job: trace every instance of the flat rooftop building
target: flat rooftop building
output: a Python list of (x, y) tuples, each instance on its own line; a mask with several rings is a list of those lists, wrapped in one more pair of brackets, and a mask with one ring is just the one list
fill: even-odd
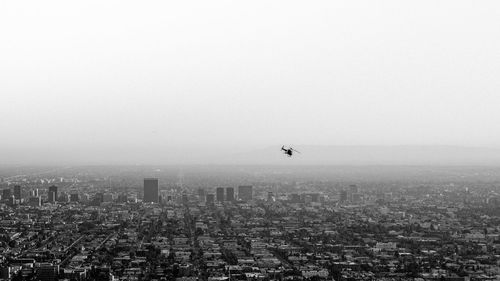
[(148, 203), (158, 203), (159, 201), (159, 196), (158, 179), (156, 178), (145, 178), (144, 181), (144, 193), (143, 202)]

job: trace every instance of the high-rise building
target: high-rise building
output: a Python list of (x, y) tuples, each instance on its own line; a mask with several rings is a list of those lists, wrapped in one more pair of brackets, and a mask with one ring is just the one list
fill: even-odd
[(8, 198), (7, 203), (8, 205), (13, 206), (15, 205), (17, 200), (14, 199), (16, 198), (12, 195)]
[(206, 194), (206, 205), (208, 206), (212, 206), (214, 205), (215, 195), (213, 194)]
[(347, 201), (348, 197), (347, 191), (345, 190), (341, 190), (340, 193), (340, 201), (343, 202)]
[(224, 189), (223, 187), (220, 187), (216, 188), (216, 200), (219, 202), (223, 202), (224, 200)]
[(15, 185), (14, 188), (14, 196), (16, 200), (18, 200), (22, 199), (21, 190), (21, 186), (19, 185)]
[(362, 197), (360, 193), (355, 193), (351, 195), (352, 199), (351, 198), (352, 202), (357, 203), (361, 202), (362, 201)]
[(198, 199), (200, 202), (204, 202), (206, 198), (205, 198), (206, 196), (206, 192), (204, 188), (198, 188)]
[(113, 194), (111, 193), (104, 193), (103, 196), (103, 202), (112, 202), (113, 200)]
[(73, 193), (71, 194), (70, 195), (70, 202), (78, 202), (79, 200), (79, 194), (77, 193)]
[(92, 200), (92, 205), (96, 206), (100, 206), (103, 203), (104, 199), (104, 193), (100, 192), (99, 192), (95, 194)]
[(182, 194), (182, 202), (183, 204), (187, 204), (189, 203), (189, 199), (187, 194)]
[(234, 188), (232, 187), (227, 187), (226, 190), (226, 201), (228, 201), (233, 202), (235, 199), (234, 192)]
[(353, 200), (354, 202), (353, 195), (358, 193), (358, 189), (357, 185), (353, 184), (349, 185), (349, 187), (347, 196), (347, 200), (352, 202)]
[(351, 194), (354, 194), (359, 192), (358, 190), (358, 186), (354, 184), (350, 184), (352, 185), (349, 185), (349, 190)]
[(127, 194), (119, 194), (118, 197), (117, 201), (120, 203), (126, 203), (128, 201)]
[(58, 197), (58, 187), (54, 185), (53, 185), (49, 187), (48, 192), (48, 198), (50, 203), (53, 203), (57, 201)]
[(11, 196), (11, 190), (7, 188), (8, 189), (3, 189), (2, 194), (2, 199), (5, 200), (9, 199)]
[(55, 203), (56, 201), (55, 195), (56, 193), (52, 191), (49, 191), (48, 196), (48, 202), (51, 203)]
[(145, 178), (144, 181), (144, 193), (143, 202), (147, 203), (151, 202), (154, 203), (158, 203), (159, 197), (158, 179), (156, 178)]
[(58, 199), (59, 202), (70, 202), (70, 196), (69, 194), (65, 192), (61, 192)]
[(253, 187), (251, 186), (239, 186), (238, 189), (238, 196), (239, 200), (246, 201), (251, 201), (253, 198)]

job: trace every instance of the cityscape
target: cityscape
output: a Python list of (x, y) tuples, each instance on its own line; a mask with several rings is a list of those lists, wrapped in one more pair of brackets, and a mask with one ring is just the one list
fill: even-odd
[[(34, 167), (17, 175), (18, 169), (3, 172), (0, 212), (1, 216), (0, 253), (1, 280), (306, 280), (497, 280), (500, 276), (500, 216), (499, 169), (473, 168), (441, 168), (438, 175), (428, 174), (425, 180), (417, 178), (427, 169), (389, 168), (377, 169), (379, 176), (374, 178), (369, 168), (328, 167), (162, 167), (77, 167), (57, 168), (46, 171)], [(489, 174), (489, 181), (477, 180)]]
[(0, 0), (0, 281), (500, 281), (500, 125), (500, 1), (496, 0), (363, 0), (349, 1), (259, 0), (245, 1), (223, 0), (144, 1), (128, 0)]

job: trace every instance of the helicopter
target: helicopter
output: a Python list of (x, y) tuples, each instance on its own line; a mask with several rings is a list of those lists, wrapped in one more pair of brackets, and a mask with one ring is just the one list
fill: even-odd
[(289, 157), (290, 157), (294, 154), (292, 153), (295, 152), (300, 153), (300, 152), (296, 150), (291, 147), (285, 148), (283, 145), (281, 149), (281, 150), (285, 152), (282, 152)]

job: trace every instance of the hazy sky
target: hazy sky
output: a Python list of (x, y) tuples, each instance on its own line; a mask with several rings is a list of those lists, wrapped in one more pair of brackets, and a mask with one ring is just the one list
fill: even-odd
[(444, 144), (474, 146), (498, 146), (500, 138), (500, 1), (268, 1), (0, 1), (0, 156), (12, 157), (12, 151), (83, 150), (91, 154), (111, 148), (147, 150), (163, 147), (255, 147), (280, 144), (391, 145), (412, 144), (425, 145)]

